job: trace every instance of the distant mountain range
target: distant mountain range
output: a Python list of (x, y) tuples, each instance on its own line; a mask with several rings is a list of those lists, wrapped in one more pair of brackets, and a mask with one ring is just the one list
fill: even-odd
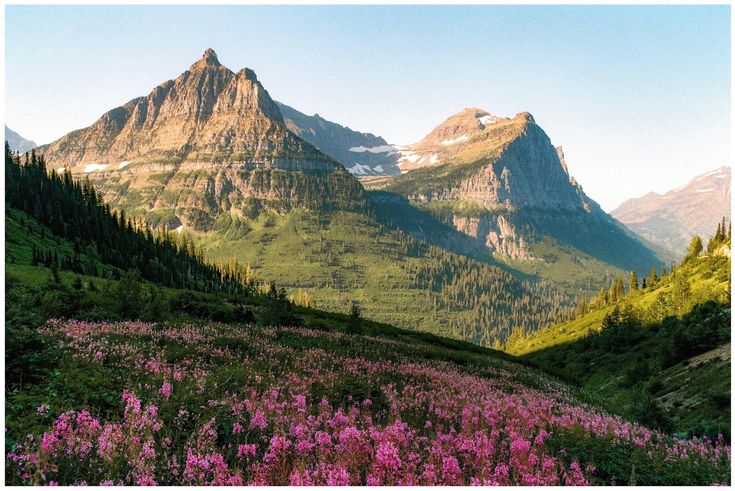
[(11, 149), (11, 150), (21, 152), (19, 153), (24, 153), (29, 151), (37, 146), (36, 143), (23, 137), (6, 126), (5, 127), (5, 139), (8, 143)]
[(729, 222), (731, 215), (731, 168), (726, 166), (698, 176), (685, 185), (662, 194), (651, 192), (641, 197), (627, 200), (610, 214), (636, 233), (655, 244), (670, 250), (679, 257), (684, 256), (688, 244), (693, 236), (708, 237), (725, 216)]
[[(306, 289), (323, 309), (344, 310), (355, 301), (370, 318), (489, 344), (521, 324), (532, 329), (553, 319), (574, 295), (596, 291), (625, 269), (644, 271), (659, 261), (655, 254), (590, 199), (568, 172), (561, 153), (527, 112), (506, 119), (472, 107), (452, 116), (416, 144), (397, 148), (374, 134), (361, 133), (273, 101), (250, 68), (234, 72), (221, 65), (211, 49), (187, 71), (104, 115), (90, 127), (77, 130), (40, 149), (51, 169), (89, 178), (108, 203), (157, 227), (165, 226), (192, 237), (213, 261), (224, 262), (236, 259), (288, 289)], [(355, 175), (378, 181), (364, 181), (367, 191)]]
[(288, 128), (294, 133), (313, 145), (321, 151), (342, 163), (345, 168), (355, 175), (394, 175), (399, 173), (401, 169), (397, 165), (396, 150), (381, 137), (368, 133), (361, 133), (327, 120), (318, 115), (308, 116), (284, 104), (277, 102)]

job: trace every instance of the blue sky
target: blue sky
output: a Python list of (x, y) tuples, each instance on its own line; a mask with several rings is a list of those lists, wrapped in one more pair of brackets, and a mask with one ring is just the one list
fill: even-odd
[(626, 198), (679, 186), (695, 175), (730, 163), (730, 6), (642, 6), (356, 6), (239, 6), (212, 7), (150, 6), (105, 7), (83, 6), (6, 6), (6, 124), (25, 137), (43, 144), (91, 123), (105, 112), (180, 74), (209, 47), (215, 49), (222, 63), (234, 70), (251, 67), (274, 99), (358, 130), (377, 133), (392, 143), (415, 143), (450, 114), (474, 105), (504, 117), (528, 110), (556, 145), (563, 145), (570, 170), (591, 197), (609, 211)]

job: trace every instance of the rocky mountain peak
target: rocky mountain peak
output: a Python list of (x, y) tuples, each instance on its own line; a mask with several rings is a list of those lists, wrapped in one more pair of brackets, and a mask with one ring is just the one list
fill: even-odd
[(456, 141), (463, 141), (473, 136), (478, 132), (484, 129), (487, 124), (492, 124), (494, 116), (482, 109), (476, 108), (466, 108), (448, 118), (434, 129), (418, 144), (423, 146), (432, 145), (450, 144)]
[(195, 71), (210, 67), (211, 68), (216, 68), (222, 66), (219, 61), (216, 53), (212, 48), (208, 48), (202, 56), (200, 60), (191, 65), (190, 71)]
[(250, 81), (254, 82), (258, 82), (256, 74), (252, 69), (248, 68), (243, 68), (238, 72), (238, 76)]
[(104, 165), (129, 161), (147, 162), (156, 161), (179, 162), (207, 160), (244, 160), (264, 166), (334, 169), (337, 163), (288, 131), (279, 108), (259, 81), (253, 69), (245, 68), (235, 73), (220, 63), (216, 53), (208, 48), (200, 59), (178, 77), (161, 84), (145, 96), (136, 98), (104, 114), (90, 127), (75, 131), (50, 144), (46, 151), (47, 162), (53, 167), (79, 167), (83, 169), (89, 164)]

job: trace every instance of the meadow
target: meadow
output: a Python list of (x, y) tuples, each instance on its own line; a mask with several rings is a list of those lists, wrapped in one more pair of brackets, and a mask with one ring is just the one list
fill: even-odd
[(259, 327), (247, 324), (220, 324), (208, 321), (147, 323), (50, 320), (39, 331), (61, 356), (50, 377), (11, 396), (8, 402), (6, 480), (7, 484), (60, 485), (475, 485), (722, 484), (730, 481), (730, 446), (722, 439), (678, 439), (613, 416), (582, 401), (575, 390), (557, 380), (500, 356), (494, 357), (417, 340), (301, 327)]

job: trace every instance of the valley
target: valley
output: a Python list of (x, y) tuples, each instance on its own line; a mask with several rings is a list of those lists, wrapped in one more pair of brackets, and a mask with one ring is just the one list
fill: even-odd
[(724, 486), (731, 485), (731, 173), (726, 158), (729, 91), (729, 7), (659, 6), (268, 6), (13, 6), (6, 7), (6, 132), (4, 182), (5, 485), (22, 486)]
[(352, 153), (389, 173), (386, 158), (397, 154), (378, 137), (346, 128), (273, 101), (250, 68), (234, 72), (220, 64), (216, 54), (209, 49), (188, 71), (105, 115), (88, 128), (73, 132), (39, 149), (51, 169), (78, 179), (88, 179), (111, 206), (156, 229), (175, 230), (195, 243), (210, 261), (223, 265), (233, 259), (294, 294), (304, 290), (319, 308), (347, 312), (355, 303), (369, 318), (491, 346), (504, 340), (515, 327), (537, 329), (560, 317), (581, 294), (592, 294), (622, 271), (643, 270), (658, 262), (655, 253), (603, 212), (568, 174), (562, 155), (528, 113), (502, 119), (479, 109), (467, 109), (448, 119), (412, 148), (415, 152), (432, 152), (433, 158), (416, 160), (410, 172), (401, 159), (394, 163), (404, 173), (387, 178), (381, 191), (367, 191), (347, 170)]

